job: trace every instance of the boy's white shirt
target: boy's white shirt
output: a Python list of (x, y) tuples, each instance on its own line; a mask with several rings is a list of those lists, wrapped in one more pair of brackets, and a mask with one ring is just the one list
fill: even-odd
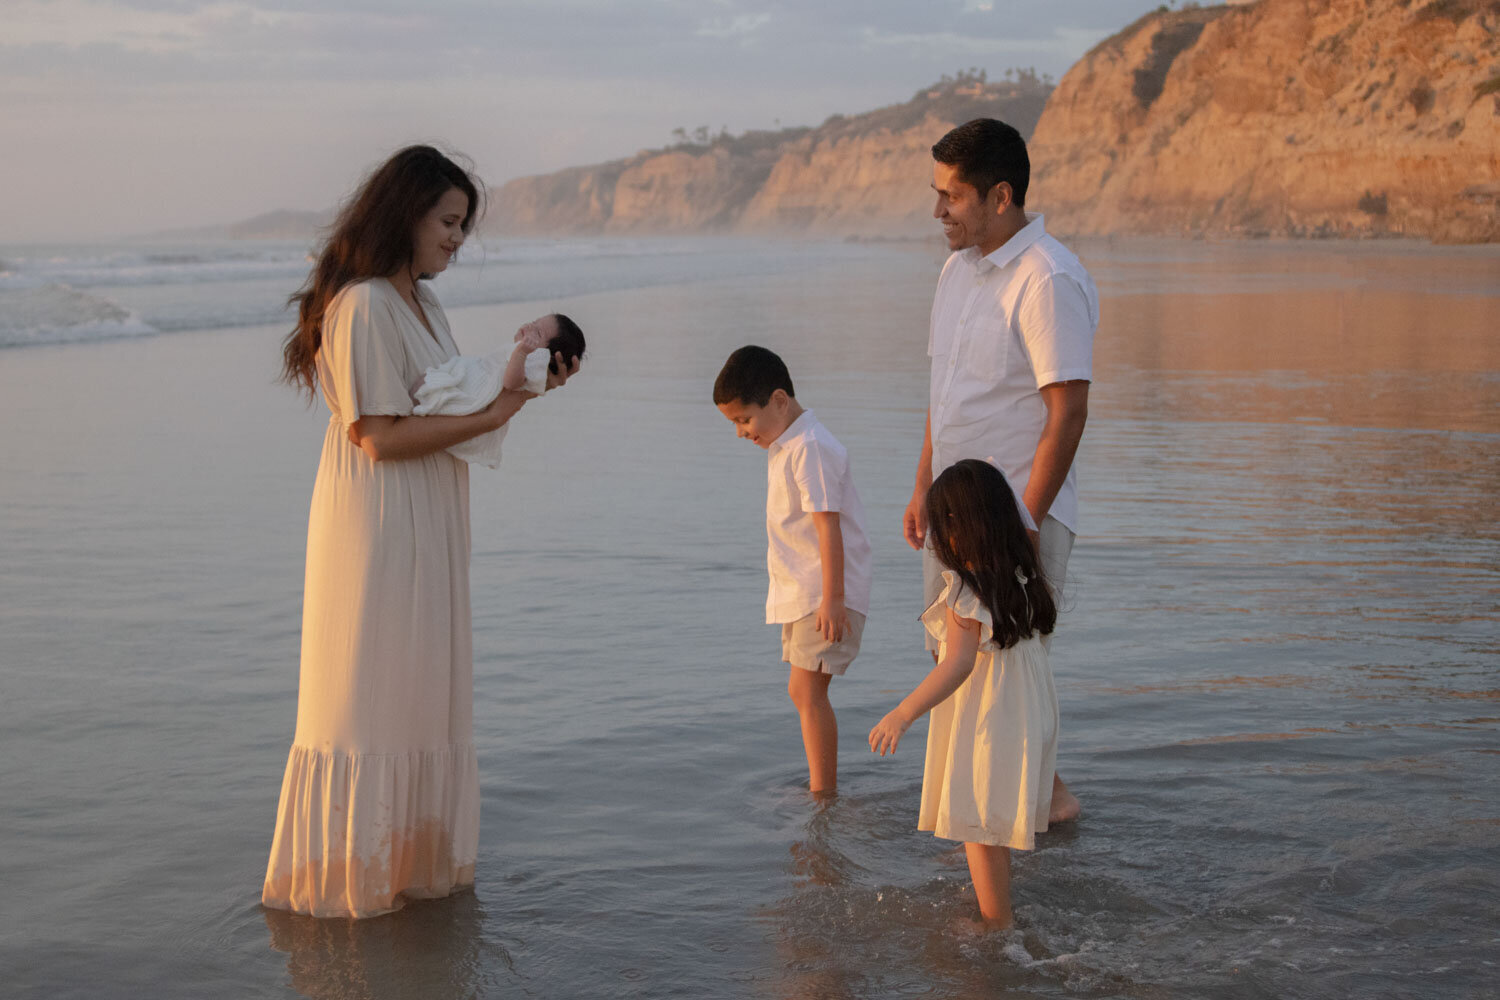
[(873, 559), (865, 528), (863, 508), (854, 485), (847, 451), (807, 409), (768, 446), (767, 561), (770, 581), (766, 610), (768, 624), (793, 622), (815, 612), (821, 600), (823, 584), (821, 554), (812, 513), (838, 511), (844, 551), (844, 603), (846, 608), (868, 615)]
[[(479, 356), (454, 356), (441, 365), (427, 369), (422, 383), (414, 392), (416, 403), (413, 412), (417, 415), (468, 415), (483, 409), (500, 393), (509, 353)], [(509, 424), (446, 448), (451, 455), (462, 460), (495, 468), (500, 462), (502, 446)], [(539, 394), (545, 392), (551, 353), (544, 347), (526, 354), (524, 389)]]

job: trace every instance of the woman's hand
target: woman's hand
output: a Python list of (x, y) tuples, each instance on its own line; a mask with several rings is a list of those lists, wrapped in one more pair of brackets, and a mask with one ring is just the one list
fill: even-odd
[(581, 365), (581, 360), (576, 357), (572, 359), (571, 364), (566, 360), (561, 352), (554, 352), (554, 356), (557, 365), (558, 371), (554, 373), (549, 370), (547, 380), (549, 389), (561, 386), (573, 375), (577, 373)]
[(883, 756), (888, 752), (894, 754), (900, 740), (911, 724), (897, 709), (890, 712), (869, 732), (869, 744), (872, 751)]

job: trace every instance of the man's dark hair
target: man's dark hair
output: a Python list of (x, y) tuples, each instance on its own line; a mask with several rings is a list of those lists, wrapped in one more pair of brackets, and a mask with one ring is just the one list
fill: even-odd
[(1025, 141), (1015, 128), (995, 119), (982, 118), (972, 120), (951, 130), (931, 148), (935, 161), (957, 168), (961, 180), (975, 188), (982, 200), (997, 183), (1005, 182), (1010, 185), (1015, 206), (1023, 209), (1029, 183), (1030, 165)]
[(781, 358), (773, 352), (762, 347), (750, 345), (738, 349), (731, 354), (716, 379), (713, 391), (713, 401), (717, 406), (737, 402), (747, 405), (766, 406), (777, 388), (784, 390), (788, 396), (795, 398), (793, 384), (787, 368)]

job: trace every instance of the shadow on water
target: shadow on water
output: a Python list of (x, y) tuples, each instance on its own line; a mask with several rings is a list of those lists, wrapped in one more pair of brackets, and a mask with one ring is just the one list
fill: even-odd
[(513, 986), (517, 978), (513, 961), (505, 946), (484, 932), (485, 910), (474, 893), (464, 892), (444, 899), (417, 901), (392, 914), (364, 920), (323, 919), (262, 908), (272, 948), (286, 954), (288, 979), (293, 990), (310, 1000), (401, 1000), (416, 997), (471, 998), (491, 995), (502, 986)]

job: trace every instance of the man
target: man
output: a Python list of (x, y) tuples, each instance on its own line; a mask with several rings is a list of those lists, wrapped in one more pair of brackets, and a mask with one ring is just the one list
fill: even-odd
[[(1077, 488), (1073, 462), (1086, 420), (1093, 337), (1099, 320), (1096, 286), (1076, 257), (1045, 231), (1043, 217), (1023, 210), (1031, 170), (1024, 140), (1014, 128), (993, 119), (976, 119), (950, 131), (934, 147), (935, 218), (941, 221), (951, 254), (939, 279), (931, 315), (929, 350), (931, 361), (929, 411), (913, 495), (903, 518), (904, 535), (914, 548), (923, 549), (926, 530), (925, 495), (936, 473), (965, 458), (987, 459), (998, 465), (1020, 493), (1039, 530), (1035, 537), (1043, 567), (1056, 592), (1061, 592), (1077, 525)], [(1078, 816), (1080, 805), (1058, 776), (1055, 780), (1050, 822), (1066, 822)], [(924, 552), (924, 580), (929, 604), (937, 595), (942, 579), (931, 553)]]

